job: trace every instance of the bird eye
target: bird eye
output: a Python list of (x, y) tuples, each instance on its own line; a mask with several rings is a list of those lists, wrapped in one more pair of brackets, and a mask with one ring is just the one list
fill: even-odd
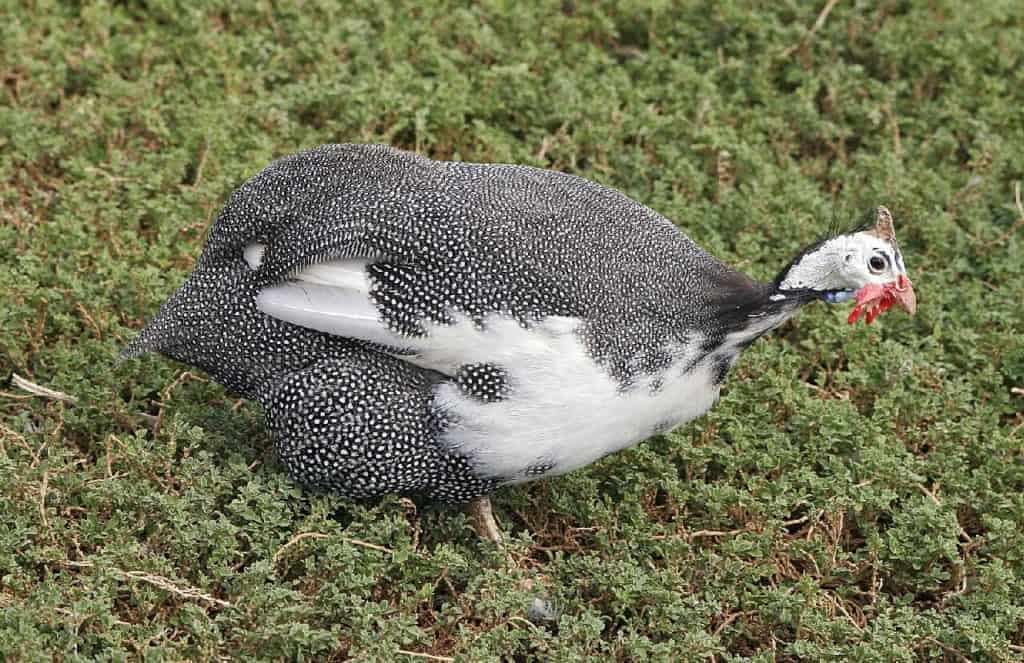
[(877, 274), (885, 270), (887, 266), (887, 260), (879, 255), (874, 255), (869, 259), (868, 263), (870, 271)]

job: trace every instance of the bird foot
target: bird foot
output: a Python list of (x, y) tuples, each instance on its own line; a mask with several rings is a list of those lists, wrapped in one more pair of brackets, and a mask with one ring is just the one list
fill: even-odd
[(550, 578), (542, 575), (528, 578), (520, 582), (519, 589), (526, 591), (533, 591), (538, 594), (531, 601), (526, 613), (526, 618), (535, 624), (557, 621), (561, 613), (561, 609), (557, 606), (551, 597), (549, 589)]
[(474, 528), (481, 538), (491, 541), (496, 545), (501, 546), (503, 541), (502, 535), (494, 518), (489, 497), (487, 496), (482, 496), (474, 499), (468, 503), (466, 509), (473, 519)]

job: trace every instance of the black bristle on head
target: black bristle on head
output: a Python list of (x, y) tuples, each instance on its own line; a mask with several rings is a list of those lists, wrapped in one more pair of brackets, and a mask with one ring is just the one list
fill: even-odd
[[(870, 230), (876, 226), (878, 205), (854, 203), (847, 205), (837, 205), (832, 208), (832, 214), (828, 227), (811, 242), (798, 252), (776, 275), (772, 282), (773, 291), (777, 291), (779, 286), (792, 267), (796, 264), (806, 255), (816, 250), (828, 241), (840, 236), (854, 234)], [(809, 301), (820, 298), (822, 293), (813, 290), (809, 290), (802, 293), (798, 291), (787, 291), (793, 297), (804, 297)], [(857, 210), (852, 213), (848, 210)]]
[(877, 216), (878, 204), (866, 200), (833, 207), (833, 215), (825, 237), (819, 238), (819, 242), (844, 235), (867, 231), (875, 227)]

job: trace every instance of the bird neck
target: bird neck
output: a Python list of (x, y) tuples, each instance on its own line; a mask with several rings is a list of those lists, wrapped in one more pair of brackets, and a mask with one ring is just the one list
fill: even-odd
[(718, 343), (733, 345), (740, 351), (761, 336), (782, 324), (796, 313), (802, 305), (816, 298), (809, 292), (792, 292), (779, 290), (778, 280), (771, 283), (761, 283), (745, 277), (746, 283), (745, 287), (732, 289), (726, 294), (721, 294), (715, 304), (717, 315)]

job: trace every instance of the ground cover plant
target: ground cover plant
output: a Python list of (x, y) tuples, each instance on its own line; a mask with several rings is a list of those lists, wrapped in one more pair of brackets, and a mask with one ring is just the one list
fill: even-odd
[[(693, 3), (341, 3), (311, 0), (303, 3), (4, 3), (0, 57), (0, 621), (0, 659), (169, 659), (554, 660), (1019, 660), (1024, 657), (1024, 211), (1024, 4), (1012, 2)], [(294, 486), (278, 466), (257, 409), (183, 367), (155, 356), (119, 365), (116, 354), (186, 275), (226, 194), (274, 158), (321, 142), (385, 142), (436, 158), (525, 163), (577, 173), (623, 190), (678, 222), (696, 241), (741, 270), (767, 280), (803, 244), (878, 202), (891, 207), (921, 306), (915, 319), (891, 313), (872, 326), (847, 327), (843, 307), (814, 306), (743, 354), (716, 409), (703, 419), (570, 475), (496, 493), (494, 508), (509, 538), (504, 552), (478, 541), (461, 511), (392, 498), (362, 505)], [(554, 600), (555, 618), (530, 621), (527, 607), (541, 593)], [(33, 396), (29, 382), (60, 392)]]

